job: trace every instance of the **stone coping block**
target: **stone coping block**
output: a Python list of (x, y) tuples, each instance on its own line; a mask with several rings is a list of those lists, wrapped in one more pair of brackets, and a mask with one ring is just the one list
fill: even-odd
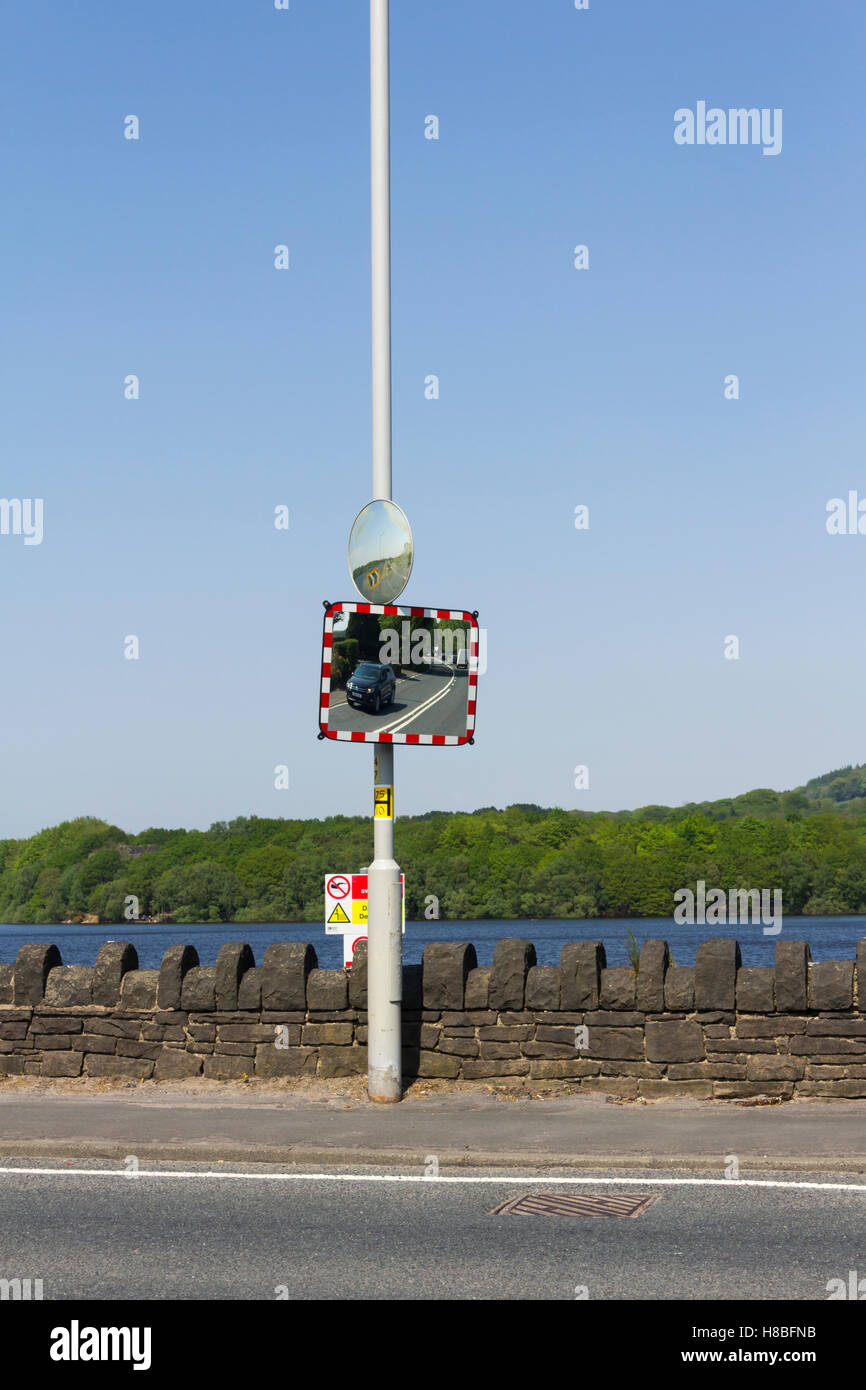
[(424, 950), (422, 962), (422, 991), (423, 1007), (428, 1009), (459, 1010), (464, 1007), (466, 981), (470, 971), (477, 968), (477, 958), (474, 946), (467, 942), (435, 942), (427, 945)]
[(242, 977), (238, 989), (238, 1009), (248, 1011), (259, 1011), (262, 1006), (262, 967), (254, 967), (247, 970)]
[(667, 941), (659, 939), (652, 939), (644, 942), (640, 951), (636, 991), (636, 1009), (646, 1013), (662, 1013), (665, 1008), (665, 977), (670, 964), (670, 955)]
[(196, 966), (189, 969), (183, 978), (181, 994), (181, 1006), (184, 1011), (199, 1013), (213, 1012), (216, 1005), (216, 967), (206, 967)]
[(669, 966), (665, 976), (665, 987), (664, 994), (666, 1011), (693, 1012), (695, 1001), (695, 967), (685, 967)]
[(316, 953), (311, 943), (277, 942), (267, 947), (262, 962), (262, 1005), (265, 1010), (283, 1010), (305, 1009), (307, 977), (318, 964)]
[(61, 965), (52, 967), (47, 978), (44, 997), (44, 1005), (60, 1008), (90, 1005), (95, 968), (86, 966), (65, 966)]
[(630, 967), (608, 967), (601, 970), (599, 1005), (601, 1010), (630, 1011), (635, 1010), (636, 982), (636, 972)]
[(598, 1009), (599, 1004), (600, 980), (601, 971), (606, 967), (606, 955), (603, 943), (596, 941), (565, 944), (562, 948), (560, 956), (561, 982), (561, 1005), (564, 1010)]
[(808, 973), (808, 1000), (810, 1010), (844, 1011), (852, 1009), (854, 1000), (854, 963), (846, 961), (831, 961), (811, 963)]
[(779, 1013), (792, 1013), (803, 1012), (808, 1009), (808, 969), (811, 958), (810, 948), (806, 942), (778, 941), (775, 948), (775, 988), (776, 1008)]
[(349, 972), (349, 1003), (351, 1007), (361, 1010), (366, 1010), (367, 1006), (367, 941), (365, 938), (356, 945), (353, 955), (353, 962)]
[(470, 971), (466, 981), (465, 989), (464, 1006), (467, 1010), (479, 1010), (486, 1011), (488, 1008), (491, 967), (478, 967)]
[[(503, 938), (495, 945), (489, 985), (489, 1005), (491, 1009), (506, 1010), (521, 1010), (524, 1006), (526, 978), (529, 969), (536, 964), (536, 952), (533, 944), (521, 938)], [(473, 965), (477, 963), (474, 958), (475, 954), (473, 947)]]
[(17, 1005), (36, 1005), (42, 1002), (50, 969), (62, 965), (61, 953), (56, 945), (44, 943), (23, 944), (17, 953), (13, 977), (13, 1003)]
[(736, 1002), (736, 976), (741, 964), (740, 948), (737, 940), (722, 938), (713, 938), (699, 944), (696, 954), (695, 979), (695, 1006), (698, 1011), (734, 1010)]
[(97, 952), (92, 989), (92, 1003), (112, 1007), (117, 1006), (121, 993), (121, 984), (124, 974), (138, 968), (138, 955), (133, 943), (122, 941), (114, 941), (103, 944)]
[(559, 1011), (561, 1004), (561, 966), (539, 966), (531, 966), (527, 974), (525, 1000), (527, 1009), (543, 1011)]
[(345, 969), (327, 970), (314, 968), (307, 978), (307, 1008), (312, 1011), (334, 1011), (343, 1010), (348, 1007), (348, 974)]
[(155, 969), (140, 969), (126, 972), (123, 977), (121, 991), (121, 1004), (124, 1009), (139, 1010), (156, 1010), (159, 971)]
[(773, 1013), (775, 1006), (774, 992), (775, 973), (772, 967), (741, 967), (737, 973), (736, 988), (736, 1007), (739, 1012), (750, 1013)]
[(183, 980), (190, 969), (199, 965), (199, 958), (196, 948), (190, 944), (178, 944), (169, 947), (164, 954), (160, 968), (157, 998), (159, 1009), (180, 1009)]
[(217, 958), (215, 984), (216, 1006), (218, 1010), (235, 1010), (238, 1006), (238, 990), (243, 975), (256, 964), (250, 945), (240, 942), (228, 942), (220, 948)]

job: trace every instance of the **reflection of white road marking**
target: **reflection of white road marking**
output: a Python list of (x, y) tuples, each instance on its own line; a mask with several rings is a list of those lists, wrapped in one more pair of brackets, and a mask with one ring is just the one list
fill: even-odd
[(446, 687), (435, 694), (407, 715), (403, 712), (398, 719), (391, 724), (383, 726), (379, 726), (376, 730), (377, 733), (398, 731), (407, 726), (433, 705), (446, 696), (457, 677), (453, 673)]

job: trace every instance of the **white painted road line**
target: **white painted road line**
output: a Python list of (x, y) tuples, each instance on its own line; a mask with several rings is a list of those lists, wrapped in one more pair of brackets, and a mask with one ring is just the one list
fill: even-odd
[(100, 1169), (0, 1167), (0, 1175), (109, 1177), (127, 1180), (152, 1179), (212, 1179), (246, 1181), (393, 1183), (414, 1183), (426, 1185), (505, 1185), (514, 1187), (566, 1185), (711, 1186), (730, 1189), (755, 1188), (852, 1192), (866, 1194), (866, 1184), (751, 1179), (699, 1178), (548, 1176), (485, 1176), (440, 1175), (436, 1177), (419, 1174), (345, 1174), (329, 1172), (309, 1173), (252, 1173), (217, 1171), (199, 1171)]
[(451, 678), (448, 685), (428, 699), (409, 713), (404, 710), (395, 721), (388, 725), (378, 726), (376, 733), (400, 731), (448, 694), (455, 682), (456, 678), (456, 672)]

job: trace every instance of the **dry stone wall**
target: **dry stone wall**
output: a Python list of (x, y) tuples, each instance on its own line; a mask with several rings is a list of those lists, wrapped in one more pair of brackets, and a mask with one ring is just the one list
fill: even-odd
[[(434, 943), (426, 947), (422, 965), (404, 968), (404, 1076), (487, 1082), (513, 1078), (565, 1081), (577, 1088), (634, 1097), (697, 1096), (866, 1097), (866, 939), (858, 944), (856, 961), (811, 962), (808, 943), (779, 941), (773, 967), (743, 967), (737, 941), (714, 938), (698, 946), (695, 968), (673, 966), (664, 940), (645, 942), (637, 969), (608, 966), (601, 941), (565, 944), (559, 966), (539, 966), (531, 942), (512, 938), (497, 942), (492, 967), (480, 967), (470, 943)], [(113, 941), (100, 948), (93, 967), (64, 966), (56, 945), (22, 945), (14, 964), (0, 964), (0, 1075), (39, 1075), (47, 1077), (216, 1078), (340, 1077), (366, 1071), (366, 943), (359, 944), (351, 970), (320, 970), (312, 944), (277, 942), (268, 947), (258, 967), (248, 944), (224, 944), (214, 966), (201, 966), (193, 945), (169, 947), (159, 969), (140, 969), (133, 944)]]

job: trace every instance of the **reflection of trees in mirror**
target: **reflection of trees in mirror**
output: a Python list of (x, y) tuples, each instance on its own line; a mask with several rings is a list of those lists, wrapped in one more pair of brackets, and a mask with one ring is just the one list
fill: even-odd
[(352, 572), (353, 578), (357, 580), (374, 571), (378, 571), (380, 579), (393, 572), (406, 573), (411, 563), (411, 547), (407, 542), (398, 556), (390, 556), (384, 555), (369, 560), (356, 566)]
[(379, 622), (375, 615), (353, 613), (348, 616), (349, 620), (340, 636), (334, 636), (331, 658), (331, 687), (343, 687), (360, 661), (379, 661)]
[(379, 661), (393, 665), (410, 666), (429, 666), (438, 661), (451, 666), (468, 665), (469, 638), (469, 624), (464, 621), (436, 620), (429, 618), (404, 619), (397, 627), (392, 616), (379, 619), (381, 625)]

